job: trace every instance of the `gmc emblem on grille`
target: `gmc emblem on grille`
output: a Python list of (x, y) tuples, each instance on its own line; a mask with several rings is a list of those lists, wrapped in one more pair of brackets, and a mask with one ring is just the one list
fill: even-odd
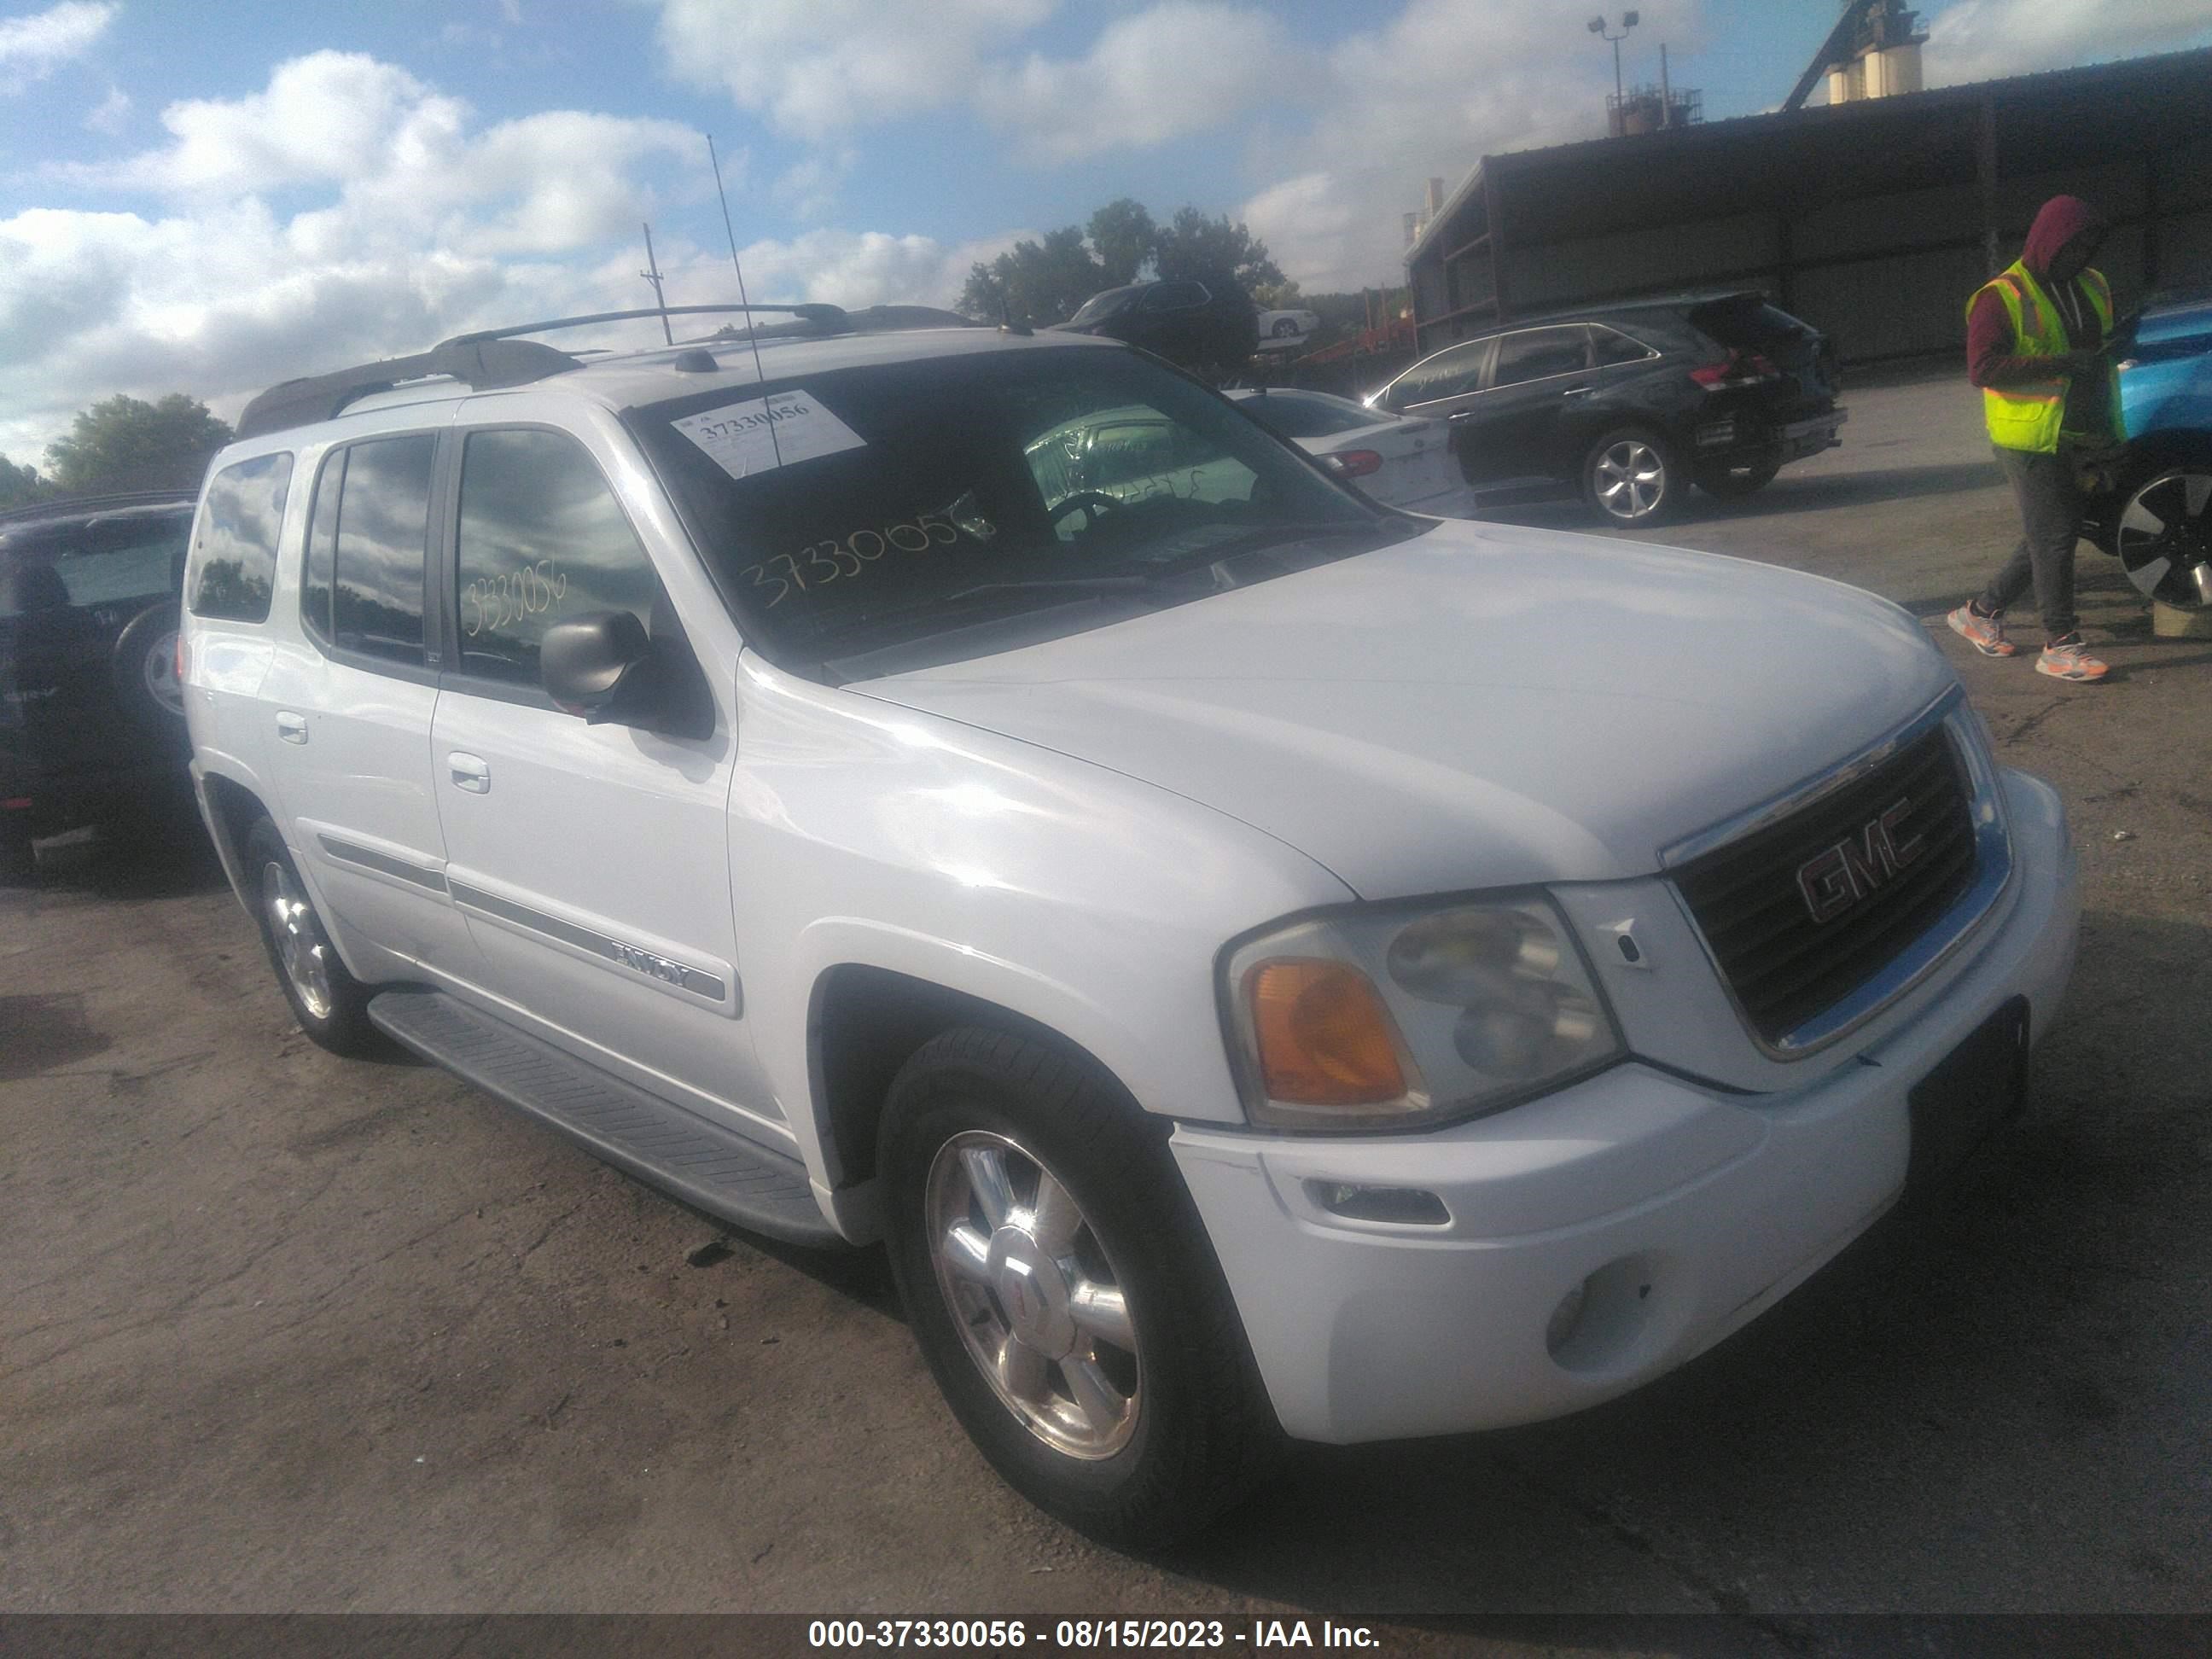
[(1816, 925), (1830, 921), (1882, 887), (1919, 854), (1924, 842), (1919, 835), (1900, 840), (1898, 831), (1910, 807), (1909, 798), (1901, 798), (1865, 824), (1856, 836), (1848, 836), (1797, 866), (1796, 882), (1808, 915)]

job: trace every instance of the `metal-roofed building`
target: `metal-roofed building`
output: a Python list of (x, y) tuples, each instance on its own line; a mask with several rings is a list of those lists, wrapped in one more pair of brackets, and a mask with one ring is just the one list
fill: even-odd
[(1975, 287), (2013, 257), (2038, 206), (2054, 193), (2082, 195), (2113, 221), (2114, 233), (2098, 258), (2124, 308), (2149, 289), (2212, 276), (2212, 50), (2202, 50), (1485, 157), (1422, 228), (1406, 254), (1421, 352), (1432, 350), (1504, 321), (1630, 295), (1723, 286), (1759, 287), (1830, 335), (1844, 361), (1863, 362), (1964, 348), (1964, 304)]

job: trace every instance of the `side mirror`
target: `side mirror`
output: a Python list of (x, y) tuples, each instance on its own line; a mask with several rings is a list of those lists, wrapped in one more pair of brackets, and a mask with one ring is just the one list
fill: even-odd
[(549, 627), (540, 646), (540, 674), (544, 689), (556, 702), (593, 724), (612, 721), (636, 723), (651, 710), (636, 706), (650, 701), (652, 643), (643, 623), (633, 612), (595, 612)]

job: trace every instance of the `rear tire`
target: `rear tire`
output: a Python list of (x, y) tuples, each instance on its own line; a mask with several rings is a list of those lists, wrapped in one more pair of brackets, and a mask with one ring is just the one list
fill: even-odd
[(1260, 1478), (1279, 1437), (1210, 1243), (1166, 1148), (1164, 1126), (1145, 1115), (1108, 1075), (1081, 1058), (1012, 1033), (964, 1026), (932, 1039), (903, 1066), (887, 1097), (879, 1140), (890, 1260), (920, 1348), (950, 1407), (988, 1461), (1017, 1492), (1079, 1531), (1118, 1547), (1153, 1548), (1188, 1533), (1237, 1502)]
[(1584, 503), (1601, 521), (1613, 527), (1639, 528), (1665, 522), (1677, 512), (1688, 482), (1668, 441), (1647, 428), (1618, 428), (1600, 437), (1586, 453), (1580, 475)]
[(1765, 487), (1778, 475), (1783, 462), (1779, 450), (1727, 461), (1711, 462), (1697, 470), (1696, 482), (1705, 492), (1721, 499), (1738, 499), (1749, 496)]
[(246, 893), (280, 987), (302, 1032), (320, 1047), (344, 1057), (364, 1057), (388, 1052), (389, 1044), (366, 1016), (371, 990), (352, 977), (333, 948), (301, 879), (294, 860), (273, 821), (264, 815), (252, 824), (244, 841)]
[(133, 719), (157, 729), (182, 732), (185, 722), (183, 694), (174, 663), (179, 623), (179, 606), (173, 600), (149, 606), (125, 627), (113, 648), (112, 664), (118, 698)]
[(2203, 609), (2212, 603), (2212, 456), (2169, 459), (2132, 469), (2114, 495), (2118, 504), (2111, 540), (2132, 585), (2148, 599), (2184, 610)]

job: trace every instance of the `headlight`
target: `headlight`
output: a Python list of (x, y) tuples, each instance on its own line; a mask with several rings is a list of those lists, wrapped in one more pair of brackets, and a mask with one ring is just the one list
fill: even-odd
[(1531, 891), (1434, 908), (1346, 910), (1297, 922), (1239, 945), (1227, 955), (1223, 986), (1248, 1112), (1254, 1121), (1285, 1128), (1357, 1130), (1422, 1126), (1496, 1109), (1619, 1059), (1624, 1046), (1585, 961), (1547, 897)]

